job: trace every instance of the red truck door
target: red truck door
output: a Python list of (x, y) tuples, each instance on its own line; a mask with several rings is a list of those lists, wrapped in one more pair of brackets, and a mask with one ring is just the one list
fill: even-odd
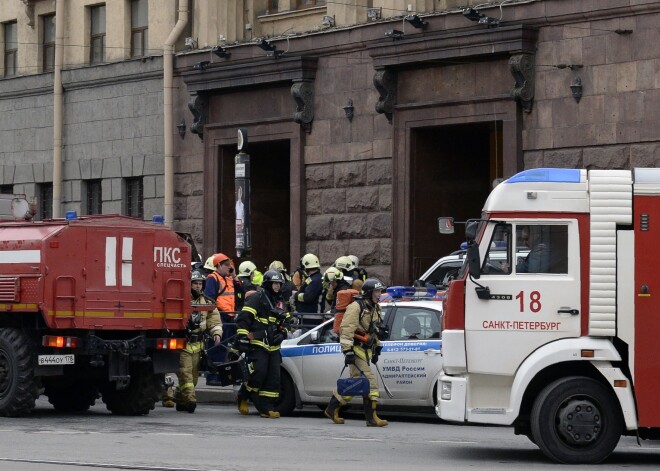
[(658, 276), (658, 261), (660, 257), (659, 231), (658, 224), (660, 216), (657, 196), (635, 196), (634, 207), (635, 257), (635, 316), (634, 381), (640, 427), (660, 427), (660, 405), (658, 398), (660, 387), (660, 342), (658, 338), (660, 331), (660, 284)]

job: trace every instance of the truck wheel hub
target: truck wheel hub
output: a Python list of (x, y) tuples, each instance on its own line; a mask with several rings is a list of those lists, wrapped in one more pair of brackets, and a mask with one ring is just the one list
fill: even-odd
[(583, 446), (594, 442), (598, 438), (602, 428), (602, 415), (599, 409), (591, 401), (584, 399), (570, 399), (562, 405), (558, 412), (558, 431), (564, 441), (571, 445)]

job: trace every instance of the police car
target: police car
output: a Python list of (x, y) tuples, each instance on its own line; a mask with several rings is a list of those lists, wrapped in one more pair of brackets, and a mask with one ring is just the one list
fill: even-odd
[[(441, 336), (442, 301), (444, 293), (433, 290), (397, 287), (390, 287), (380, 300), (385, 322), (389, 329), (389, 337), (381, 342), (383, 347), (378, 364), (383, 379), (373, 367), (380, 387), (381, 404), (387, 406), (431, 407), (435, 404), (437, 380), (442, 369)], [(341, 352), (338, 335), (334, 333), (332, 318), (297, 338), (285, 340), (281, 349), (282, 358), (281, 391), (278, 409), (281, 414), (288, 414), (306, 404), (327, 405), (344, 364), (344, 356)], [(391, 394), (391, 399), (386, 392), (383, 381)], [(347, 368), (342, 377), (349, 377)]]

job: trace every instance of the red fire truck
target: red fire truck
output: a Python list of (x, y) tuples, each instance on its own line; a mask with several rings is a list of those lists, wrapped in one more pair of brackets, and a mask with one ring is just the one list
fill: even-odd
[[(642, 439), (660, 439), (660, 283), (658, 279), (659, 231), (660, 209), (660, 168), (626, 170), (533, 169), (518, 174), (494, 188), (485, 205), (481, 219), (465, 226), (469, 245), (466, 265), (449, 286), (443, 320), (443, 377), (439, 380), (437, 413), (443, 420), (513, 426), (516, 433), (526, 435), (551, 459), (564, 463), (594, 463), (602, 461), (615, 449), (621, 435), (636, 435)], [(453, 219), (439, 218), (440, 232), (453, 233)]]
[(127, 415), (148, 414), (162, 391), (164, 373), (177, 370), (179, 350), (185, 346), (185, 326), (190, 313), (190, 285), (191, 245), (181, 237), (164, 226), (124, 216), (108, 215), (80, 217), (70, 214), (64, 219), (30, 222), (31, 210), (25, 198), (0, 197), (0, 285), (0, 416), (24, 416), (34, 408), (36, 398), (43, 392), (56, 409), (64, 411), (85, 411), (101, 396), (110, 412)]

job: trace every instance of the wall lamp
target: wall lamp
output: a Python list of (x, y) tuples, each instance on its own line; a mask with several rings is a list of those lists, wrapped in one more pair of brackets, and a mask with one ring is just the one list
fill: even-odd
[(212, 53), (221, 58), (230, 58), (231, 54), (231, 52), (227, 51), (227, 49), (221, 46), (216, 46), (211, 49)]
[(322, 25), (325, 27), (334, 27), (336, 23), (334, 15), (332, 16), (328, 15), (324, 15), (322, 18)]
[(277, 50), (276, 46), (272, 45), (269, 41), (263, 38), (257, 39), (256, 45), (267, 53), (267, 56), (272, 57), (278, 58), (284, 55), (285, 51)]
[(352, 99), (348, 99), (347, 105), (343, 107), (345, 114), (346, 117), (351, 123), (354, 116), (354, 110), (353, 101)]
[(208, 68), (210, 61), (201, 61), (193, 64), (193, 69), (196, 70), (202, 70), (202, 71)]
[(489, 27), (493, 27), (499, 25), (500, 19), (493, 18), (479, 12), (473, 8), (465, 8), (462, 12), (463, 16), (472, 21), (478, 22), (480, 24), (484, 24)]
[(382, 11), (381, 7), (377, 7), (379, 8), (367, 8), (367, 19), (370, 21), (375, 21), (382, 18)]
[(417, 29), (421, 29), (425, 28), (428, 24), (428, 22), (423, 20), (417, 15), (408, 15), (403, 18), (415, 28)]
[(186, 131), (186, 125), (185, 120), (183, 117), (181, 121), (176, 127), (179, 135), (181, 139), (184, 139)]
[(385, 32), (385, 36), (388, 37), (392, 38), (392, 40), (398, 40), (403, 39), (404, 35), (404, 32), (394, 29)]
[(184, 41), (184, 44), (186, 48), (191, 49), (196, 49), (198, 44), (196, 40), (194, 38), (190, 37), (186, 37)]
[(576, 77), (572, 83), (571, 83), (570, 87), (572, 94), (573, 97), (576, 101), (578, 104), (582, 97), (583, 91), (583, 87), (582, 82), (580, 77)]

